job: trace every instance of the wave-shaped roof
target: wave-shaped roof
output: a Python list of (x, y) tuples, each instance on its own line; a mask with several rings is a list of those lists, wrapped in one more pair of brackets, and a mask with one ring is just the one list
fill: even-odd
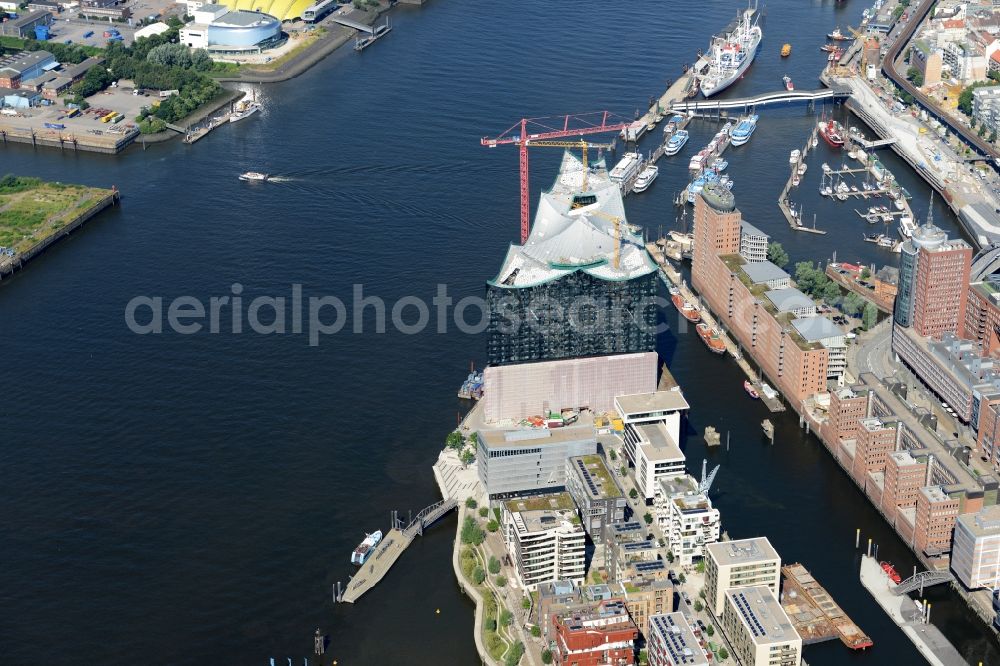
[[(639, 230), (627, 224), (621, 191), (618, 184), (610, 181), (604, 160), (589, 165), (584, 184), (584, 168), (581, 159), (566, 150), (554, 186), (541, 195), (530, 235), (523, 246), (511, 244), (498, 275), (489, 284), (507, 288), (521, 288), (546, 283), (575, 271), (580, 270), (603, 280), (629, 280), (656, 271), (656, 266), (643, 245)], [(613, 266), (616, 241), (615, 218), (620, 219), (621, 243), (619, 267)]]
[(301, 17), (305, 9), (314, 4), (315, 0), (218, 0), (218, 2), (232, 10), (238, 10), (257, 11), (274, 16), (280, 21), (286, 21)]

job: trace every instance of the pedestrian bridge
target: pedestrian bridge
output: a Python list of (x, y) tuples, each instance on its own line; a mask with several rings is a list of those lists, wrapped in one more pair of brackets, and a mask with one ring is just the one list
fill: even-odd
[(803, 102), (811, 103), (817, 101), (830, 99), (835, 100), (849, 98), (853, 90), (848, 86), (835, 86), (835, 87), (809, 91), (778, 91), (749, 97), (713, 100), (709, 99), (693, 101), (681, 101), (672, 105), (671, 111), (713, 111), (731, 109), (747, 109), (753, 107)]
[(934, 585), (952, 582), (954, 579), (950, 572), (946, 571), (923, 571), (903, 581), (891, 590), (894, 595), (901, 596), (918, 590), (922, 593), (923, 589)]

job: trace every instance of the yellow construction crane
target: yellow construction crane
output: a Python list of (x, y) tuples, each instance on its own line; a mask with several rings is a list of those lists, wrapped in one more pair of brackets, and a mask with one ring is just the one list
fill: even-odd
[(594, 148), (601, 150), (612, 150), (616, 147), (614, 142), (608, 143), (592, 143), (581, 139), (577, 141), (549, 141), (545, 140), (537, 141), (529, 141), (526, 143), (527, 147), (551, 147), (569, 149), (579, 149), (582, 151), (583, 177), (583, 189), (586, 189), (587, 184), (588, 164), (588, 148)]
[[(622, 218), (610, 214), (598, 209), (587, 212), (600, 216), (614, 223), (615, 235), (615, 246), (614, 251), (613, 266), (615, 270), (619, 270), (620, 266), (621, 242), (621, 226), (623, 222)], [(583, 207), (583, 204), (573, 204), (572, 208), (578, 208)]]
[(850, 33), (857, 39), (864, 39), (867, 37), (866, 33), (860, 31), (848, 25), (847, 28)]

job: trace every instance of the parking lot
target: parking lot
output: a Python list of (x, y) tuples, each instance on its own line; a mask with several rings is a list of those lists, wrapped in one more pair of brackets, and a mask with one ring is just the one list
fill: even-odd
[[(139, 115), (140, 107), (149, 105), (159, 97), (146, 97), (133, 95), (132, 90), (119, 88), (106, 91), (88, 98), (91, 107), (81, 114), (73, 118), (66, 117), (69, 111), (61, 104), (21, 110), (17, 116), (1, 116), (0, 120), (17, 128), (30, 128), (42, 135), (76, 135), (114, 133), (120, 133), (130, 124), (134, 124), (135, 117)], [(126, 117), (117, 124), (102, 123), (100, 117), (112, 111), (117, 111)], [(63, 124), (65, 129), (46, 128), (44, 123)]]
[[(112, 23), (108, 21), (88, 20), (77, 17), (75, 13), (69, 12), (62, 12), (55, 19), (51, 26), (51, 41), (63, 43), (68, 41), (77, 44), (100, 47), (104, 47), (108, 40), (103, 34), (104, 30), (116, 29), (120, 32), (126, 45), (132, 44), (134, 29), (127, 25), (119, 23)], [(88, 37), (83, 36), (88, 33), (93, 33)]]

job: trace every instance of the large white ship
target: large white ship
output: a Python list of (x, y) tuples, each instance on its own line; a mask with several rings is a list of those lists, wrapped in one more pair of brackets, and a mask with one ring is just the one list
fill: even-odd
[(740, 17), (726, 28), (723, 34), (714, 38), (706, 58), (709, 63), (705, 71), (699, 76), (700, 88), (706, 98), (721, 92), (741, 77), (756, 56), (762, 37), (762, 30), (758, 24), (759, 14), (756, 8), (749, 8), (741, 12)]

